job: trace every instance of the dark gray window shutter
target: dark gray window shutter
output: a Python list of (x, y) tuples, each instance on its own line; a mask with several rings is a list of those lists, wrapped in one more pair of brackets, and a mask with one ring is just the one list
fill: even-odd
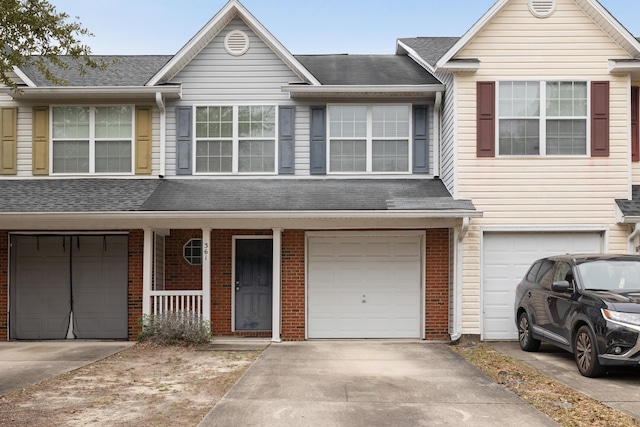
[(279, 174), (295, 174), (295, 106), (281, 106), (279, 109), (279, 165)]
[(176, 107), (176, 175), (192, 175), (192, 147), (193, 143), (192, 126), (192, 107)]
[(310, 108), (310, 174), (326, 174), (326, 106), (315, 106)]
[(428, 106), (413, 106), (413, 173), (429, 173), (429, 140), (428, 117)]

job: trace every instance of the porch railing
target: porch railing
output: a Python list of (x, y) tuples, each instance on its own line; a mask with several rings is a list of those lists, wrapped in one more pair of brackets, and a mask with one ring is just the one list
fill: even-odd
[(175, 312), (194, 313), (201, 317), (203, 316), (203, 291), (151, 291), (150, 295), (151, 299), (151, 314), (157, 315), (167, 312)]

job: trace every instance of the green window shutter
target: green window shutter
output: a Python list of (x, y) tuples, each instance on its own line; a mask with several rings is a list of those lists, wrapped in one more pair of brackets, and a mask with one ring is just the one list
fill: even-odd
[(192, 120), (192, 107), (176, 107), (176, 175), (192, 175), (192, 147), (193, 143)]
[(2, 137), (0, 149), (0, 161), (1, 163), (0, 174), (5, 175), (12, 175), (17, 174), (17, 108), (0, 108), (1, 120), (1, 133)]
[(280, 106), (279, 111), (279, 174), (295, 174), (295, 107), (291, 106)]
[(48, 107), (33, 107), (33, 114), (32, 137), (33, 138), (32, 149), (32, 171), (33, 175), (49, 175), (49, 111)]
[(135, 154), (136, 174), (152, 174), (152, 111), (151, 107), (137, 107), (135, 115), (136, 122), (135, 139)]

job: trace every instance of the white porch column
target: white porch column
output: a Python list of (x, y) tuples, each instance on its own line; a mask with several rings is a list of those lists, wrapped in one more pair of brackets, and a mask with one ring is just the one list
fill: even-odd
[(203, 292), (202, 300), (203, 306), (202, 308), (203, 320), (207, 321), (211, 320), (211, 228), (202, 228), (202, 294)]
[(278, 228), (273, 228), (273, 274), (272, 281), (273, 285), (272, 294), (272, 342), (281, 342), (280, 333), (281, 335), (281, 263), (282, 241), (282, 229)]
[(143, 265), (143, 280), (142, 311), (143, 315), (151, 315), (151, 300), (152, 282), (153, 260), (153, 238), (154, 234), (152, 229), (146, 227), (144, 230)]

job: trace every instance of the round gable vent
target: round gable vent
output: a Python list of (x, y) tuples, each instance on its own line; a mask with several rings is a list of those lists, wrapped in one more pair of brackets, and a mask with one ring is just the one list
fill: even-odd
[(556, 0), (529, 0), (529, 6), (531, 13), (535, 16), (539, 18), (545, 18), (549, 16), (554, 12), (556, 5)]
[(227, 34), (224, 41), (224, 46), (227, 52), (232, 55), (236, 56), (240, 56), (247, 52), (249, 48), (249, 39), (248, 35), (244, 32), (239, 30), (234, 30)]

